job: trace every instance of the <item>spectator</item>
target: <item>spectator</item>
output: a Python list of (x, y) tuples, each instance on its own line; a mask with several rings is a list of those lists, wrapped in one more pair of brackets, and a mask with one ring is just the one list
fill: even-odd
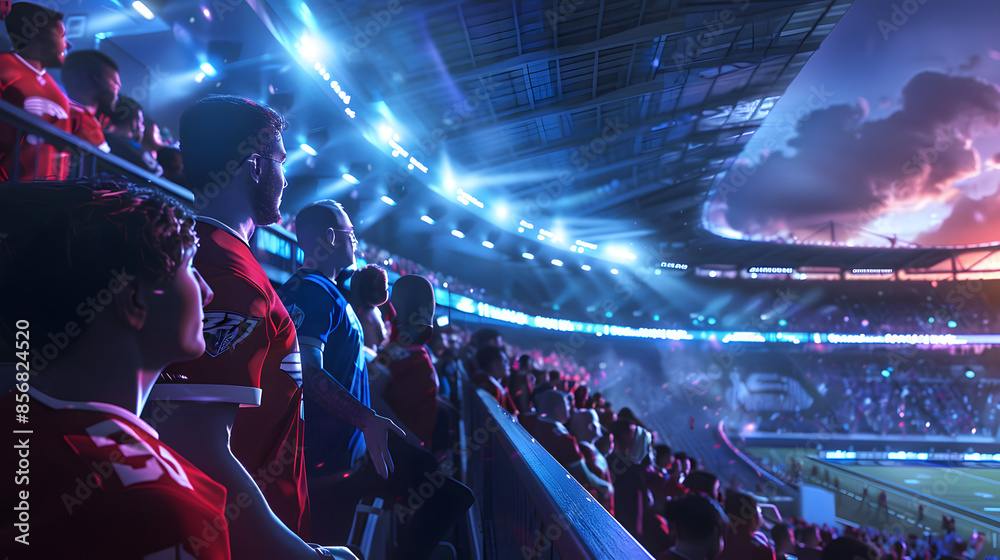
[(605, 484), (594, 483), (591, 487), (587, 488), (610, 514), (614, 515), (614, 490), (611, 476), (606, 457), (600, 453), (594, 443), (597, 439), (601, 438), (603, 434), (596, 411), (592, 409), (583, 409), (571, 413), (569, 424), (569, 432), (575, 438), (587, 469), (598, 479), (605, 482)]
[(822, 541), (819, 527), (812, 525), (806, 525), (796, 529), (796, 541), (798, 545), (797, 552), (794, 554), (801, 560), (819, 560), (822, 550)]
[[(332, 402), (325, 385), (346, 386), (357, 400), (368, 405), (371, 389), (364, 353), (363, 333), (356, 314), (337, 287), (346, 281), (355, 262), (356, 237), (349, 217), (340, 205), (329, 199), (309, 204), (297, 214), (296, 227), (299, 243), (307, 255), (327, 255), (322, 259), (312, 259), (281, 287), (280, 294), (291, 312), (300, 317), (299, 331), (305, 355), (306, 464), (311, 482), (310, 490), (325, 507), (317, 511), (312, 526), (318, 536), (334, 539), (346, 538), (358, 499), (379, 496), (393, 505), (397, 520), (404, 521), (389, 558), (427, 558), (453, 523), (475, 501), (471, 491), (453, 479), (447, 469), (439, 469), (436, 460), (428, 451), (402, 442), (403, 432), (388, 420), (365, 411), (374, 418), (346, 424), (337, 411), (337, 394)], [(442, 483), (420, 508), (407, 507), (412, 491), (429, 481), (426, 475)], [(409, 280), (399, 287), (404, 298), (395, 300), (407, 309), (409, 318), (419, 306), (428, 304), (423, 293), (410, 293)], [(394, 336), (429, 336), (429, 331), (407, 321), (405, 331), (396, 330)], [(374, 421), (392, 427), (397, 437), (387, 437), (384, 427), (375, 432), (364, 429), (364, 438), (355, 426), (365, 426)], [(362, 292), (370, 287), (359, 284), (356, 289)], [(380, 450), (387, 445), (391, 454)], [(377, 297), (363, 298), (372, 303)], [(426, 316), (434, 316), (431, 308)]]
[[(70, 133), (69, 100), (45, 69), (61, 68), (71, 44), (65, 38), (66, 32), (62, 13), (28, 2), (18, 2), (11, 5), (5, 23), (14, 51), (0, 54), (0, 99), (20, 108), (63, 131)], [(0, 123), (0, 182), (55, 179), (62, 180), (68, 176), (69, 166), (68, 154), (32, 135), (25, 135), (20, 142), (19, 162), (14, 161), (17, 140), (15, 128), (7, 123)]]
[(141, 142), (145, 134), (145, 125), (143, 108), (137, 101), (128, 96), (120, 95), (115, 105), (115, 109), (108, 116), (108, 120), (105, 132), (106, 139), (111, 149), (111, 153), (152, 174), (162, 174), (162, 170), (157, 162), (143, 151)]
[(391, 301), (397, 314), (393, 320), (392, 338), (387, 349), (391, 379), (384, 393), (385, 401), (403, 422), (403, 426), (417, 437), (423, 446), (430, 449), (438, 412), (437, 396), (439, 383), (437, 374), (424, 345), (430, 339), (435, 306), (433, 287), (425, 278), (415, 275), (407, 275), (398, 279), (393, 286)]
[(510, 376), (510, 370), (508, 358), (501, 348), (489, 345), (484, 347), (477, 351), (475, 356), (476, 372), (471, 376), (471, 380), (494, 397), (500, 405), (512, 415), (516, 417), (518, 414), (518, 410), (502, 382)]
[[(197, 246), (193, 217), (177, 203), (159, 194), (135, 192), (116, 184), (0, 186), (0, 219), (7, 234), (0, 244), (0, 291), (19, 294), (0, 305), (0, 332), (13, 349), (28, 322), (33, 332), (59, 333), (66, 345), (27, 386), (0, 398), (8, 411), (31, 396), (31, 477), (42, 482), (31, 485), (31, 533), (17, 531), (18, 509), (11, 500), (0, 534), (12, 553), (20, 537), (33, 558), (148, 558), (160, 556), (218, 559), (231, 558), (224, 507), (226, 490), (158, 439), (155, 430), (137, 417), (159, 372), (170, 362), (194, 358), (206, 349), (201, 330), (201, 306), (212, 299), (212, 293), (191, 263)], [(114, 303), (88, 321), (79, 322), (79, 302), (108, 291)], [(205, 526), (213, 526), (220, 539), (197, 541)], [(82, 494), (80, 488), (84, 481), (98, 480)], [(7, 448), (20, 447), (8, 438)]]
[(710, 498), (699, 494), (689, 494), (668, 502), (664, 512), (677, 542), (666, 552), (657, 556), (658, 560), (714, 560), (720, 557), (726, 545), (723, 538), (728, 525), (726, 516), (719, 504)]
[(702, 470), (698, 470), (691, 473), (687, 478), (684, 485), (689, 491), (702, 493), (717, 500), (722, 499), (721, 486), (721, 482), (717, 476), (707, 471)]
[(531, 365), (531, 357), (526, 354), (519, 357), (519, 367), (511, 373), (509, 385), (509, 392), (514, 403), (519, 412), (532, 412), (531, 396), (535, 390), (534, 386), (535, 378), (533, 372), (534, 368)]
[[(196, 229), (202, 244), (194, 261), (216, 296), (205, 312), (205, 354), (196, 360), (171, 365), (155, 386), (151, 398), (170, 401), (173, 413), (158, 427), (163, 439), (227, 489), (227, 506), (241, 512), (230, 523), (230, 542), (234, 557), (243, 558), (316, 558), (316, 552), (295, 534), (309, 535), (309, 503), (306, 488), (301, 410), (301, 367), (293, 323), (247, 243), (257, 226), (273, 223), (278, 219), (281, 194), (286, 184), (281, 165), (286, 156), (281, 137), (286, 122), (277, 111), (237, 96), (212, 96), (187, 107), (181, 118), (181, 137), (189, 177), (203, 207)], [(349, 399), (341, 399), (344, 408), (357, 418), (367, 409), (360, 405), (349, 408)], [(225, 189), (218, 188), (218, 177), (226, 177)]]
[(118, 64), (107, 55), (97, 50), (79, 50), (67, 55), (61, 74), (62, 80), (69, 97), (71, 133), (81, 139), (97, 147), (104, 152), (110, 152), (110, 147), (105, 139), (102, 123), (98, 116), (110, 115), (114, 111), (121, 85)]
[(775, 553), (764, 535), (758, 531), (762, 524), (761, 511), (756, 499), (751, 495), (740, 492), (730, 492), (726, 494), (725, 509), (730, 521), (731, 529), (726, 535), (726, 550), (719, 556), (719, 560), (775, 560)]

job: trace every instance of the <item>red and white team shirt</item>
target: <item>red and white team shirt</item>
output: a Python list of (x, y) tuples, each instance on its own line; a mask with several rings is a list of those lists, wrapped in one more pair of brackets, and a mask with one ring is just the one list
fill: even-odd
[(106, 153), (110, 153), (110, 147), (106, 141), (101, 123), (94, 114), (87, 107), (71, 100), (69, 101), (70, 117), (70, 132), (75, 136), (97, 147), (102, 151)]
[(204, 311), (206, 352), (198, 359), (168, 366), (153, 389), (150, 399), (237, 403), (241, 406), (231, 433), (230, 445), (233, 453), (255, 480), (273, 512), (293, 531), (306, 540), (309, 533), (309, 508), (304, 455), (304, 424), (302, 414), (302, 372), (294, 325), (266, 275), (245, 241), (228, 226), (211, 218), (199, 217), (196, 229), (201, 244), (193, 262), (215, 295)]
[[(33, 389), (28, 392), (31, 401), (30, 424), (14, 426), (15, 430), (30, 429), (32, 434), (22, 435), (6, 431), (7, 448), (30, 461), (23, 480), (18, 480), (4, 492), (3, 511), (8, 520), (0, 529), (0, 537), (11, 558), (106, 558), (144, 560), (190, 559), (226, 560), (230, 558), (228, 527), (224, 511), (226, 490), (160, 441), (155, 430), (134, 414), (113, 404), (94, 402), (72, 402), (59, 400)], [(0, 407), (7, 412), (15, 410), (15, 393), (8, 393), (0, 399)], [(27, 508), (27, 534), (16, 527)], [(27, 490), (25, 500), (20, 492)]]
[[(0, 99), (15, 105), (66, 132), (70, 132), (70, 117), (69, 100), (50, 75), (43, 70), (39, 71), (14, 52), (0, 53)], [(18, 164), (18, 181), (47, 180), (64, 180), (68, 176), (69, 164), (69, 154), (59, 151), (52, 145), (42, 142), (41, 138), (28, 134), (22, 139)], [(8, 181), (13, 177), (16, 128), (0, 121), (0, 181)]]

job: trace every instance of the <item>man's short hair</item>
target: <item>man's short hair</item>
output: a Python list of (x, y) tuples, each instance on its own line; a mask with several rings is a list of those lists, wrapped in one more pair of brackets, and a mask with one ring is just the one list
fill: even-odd
[(491, 346), (487, 346), (479, 349), (476, 353), (475, 360), (480, 369), (487, 372), (495, 362), (502, 360), (503, 351), (499, 348)]
[(4, 304), (0, 308), (0, 335), (12, 343), (17, 321), (27, 320), (37, 342), (31, 345), (40, 351), (44, 344), (62, 339), (69, 343), (83, 331), (110, 302), (110, 297), (132, 278), (155, 282), (168, 280), (178, 271), (184, 252), (196, 242), (193, 216), (175, 200), (161, 192), (135, 188), (110, 181), (96, 181), (85, 183), (33, 183), (0, 185), (0, 282), (0, 293), (6, 294)]
[(241, 96), (219, 95), (205, 98), (189, 106), (180, 117), (180, 146), (185, 164), (185, 174), (192, 188), (201, 192), (208, 183), (215, 182), (218, 188), (224, 188), (246, 158), (252, 154), (271, 155), (262, 152), (276, 140), (287, 126), (286, 120), (274, 109)]
[(31, 40), (38, 36), (39, 31), (57, 21), (61, 21), (65, 17), (62, 13), (33, 3), (25, 2), (18, 2), (11, 5), (10, 12), (5, 19), (5, 26), (9, 37), (15, 51), (25, 48)]
[[(295, 220), (295, 231), (299, 245), (309, 248), (313, 247), (321, 240), (325, 240), (327, 231), (331, 227), (336, 229), (340, 221), (339, 211), (344, 211), (342, 205), (334, 200), (326, 199), (313, 202), (302, 208), (298, 213)], [(306, 266), (315, 267), (315, 263), (307, 263)], [(310, 260), (311, 255), (307, 254), (306, 259)]]
[(118, 64), (109, 56), (97, 50), (85, 49), (71, 51), (66, 57), (61, 73), (63, 83), (71, 89), (86, 82), (104, 68), (112, 68), (116, 73), (120, 70)]
[(701, 470), (697, 470), (690, 473), (686, 478), (683, 485), (694, 492), (701, 492), (712, 496), (715, 491), (714, 485), (719, 483), (719, 478), (715, 475), (707, 471)]

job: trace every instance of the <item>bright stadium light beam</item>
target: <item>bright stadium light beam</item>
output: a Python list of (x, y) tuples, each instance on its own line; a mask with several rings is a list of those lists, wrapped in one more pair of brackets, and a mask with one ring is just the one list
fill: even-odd
[(494, 244), (491, 242), (487, 240), (484, 240), (482, 243), (483, 246), (489, 249), (493, 249), (494, 248)]
[(460, 239), (464, 239), (465, 235), (462, 231), (455, 229), (451, 231), (452, 235)]
[(200, 63), (200, 69), (208, 76), (213, 77), (217, 75), (216, 69), (208, 62)]
[(390, 206), (394, 206), (397, 204), (395, 200), (390, 197), (386, 195), (382, 195), (384, 196), (381, 196), (381, 201)]
[(344, 173), (342, 176), (346, 181), (352, 184), (356, 185), (360, 184), (360, 181), (350, 173)]
[(309, 144), (303, 143), (300, 145), (300, 149), (311, 156), (317, 156), (318, 152), (312, 147)]
[(143, 17), (148, 20), (152, 20), (156, 17), (152, 12), (143, 2), (137, 0), (132, 3), (132, 7)]

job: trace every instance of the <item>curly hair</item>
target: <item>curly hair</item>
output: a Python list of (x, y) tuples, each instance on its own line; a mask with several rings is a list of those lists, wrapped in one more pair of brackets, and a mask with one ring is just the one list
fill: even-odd
[(356, 290), (358, 303), (365, 306), (374, 308), (383, 305), (389, 299), (388, 292), (388, 280), (386, 271), (378, 266), (372, 264), (368, 264), (356, 272), (352, 277), (351, 281), (352, 291)]
[(16, 321), (26, 319), (41, 339), (47, 341), (44, 333), (62, 332), (72, 322), (82, 330), (95, 318), (87, 309), (100, 311), (104, 306), (88, 304), (110, 287), (115, 288), (134, 276), (153, 283), (171, 279), (182, 264), (185, 252), (197, 242), (193, 215), (176, 200), (160, 192), (106, 180), (91, 180), (86, 182), (13, 184), (0, 186), (0, 292), (12, 296), (0, 312), (0, 330), (5, 338), (12, 334)]

